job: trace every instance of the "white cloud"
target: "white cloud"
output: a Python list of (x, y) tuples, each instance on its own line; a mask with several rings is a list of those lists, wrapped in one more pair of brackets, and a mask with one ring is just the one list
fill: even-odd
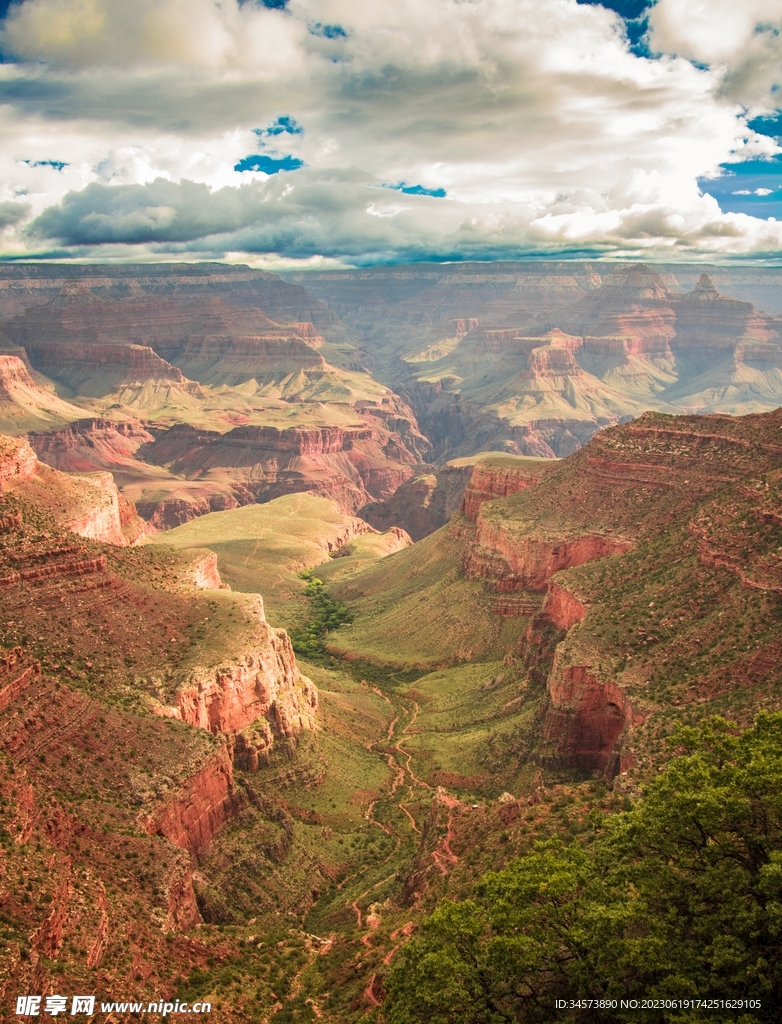
[[(742, 94), (767, 105), (777, 44), (757, 24), (777, 24), (782, 0), (660, 0), (652, 13), (652, 43), (669, 54), (655, 60), (630, 53), (621, 20), (607, 9), (564, 0), (401, 0), (388, 4), (335, 0), (291, 0), (286, 12), (233, 0), (27, 0), (11, 12), (1, 44), (19, 60), (0, 69), (0, 202), (23, 198), (36, 222), (32, 232), (9, 226), (4, 236), (18, 246), (48, 246), (47, 237), (93, 255), (142, 246), (156, 252), (280, 254), (282, 258), (401, 258), (429, 253), (489, 255), (575, 244), (625, 249), (741, 252), (780, 246), (774, 223), (722, 214), (713, 198), (699, 194), (697, 179), (718, 174), (721, 162), (776, 153), (774, 141), (747, 130)], [(272, 150), (304, 160), (306, 169), (268, 179), (260, 172), (239, 174), (233, 167), (243, 156)], [(373, 186), (400, 182), (448, 191), (446, 200), (381, 192)], [(258, 137), (251, 133), (284, 114), (296, 117), (305, 134)], [(45, 159), (68, 163), (62, 171), (31, 165)]]
[(650, 13), (650, 35), (652, 46), (669, 53), (675, 53), (704, 63), (722, 65), (726, 70), (724, 85), (725, 94), (749, 106), (755, 114), (771, 111), (775, 105), (774, 93), (782, 83), (782, 0), (673, 0), (659, 0)]

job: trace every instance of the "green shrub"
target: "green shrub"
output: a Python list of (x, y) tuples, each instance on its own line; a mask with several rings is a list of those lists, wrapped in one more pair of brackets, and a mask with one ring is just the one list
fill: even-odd
[[(386, 1020), (391, 1024), (479, 1024), (636, 1020), (632, 1010), (567, 1008), (571, 999), (755, 999), (761, 1007), (741, 1010), (674, 1008), (644, 1011), (644, 1022), (740, 1021), (744, 1024), (782, 1020), (782, 713), (762, 713), (753, 728), (740, 735), (724, 719), (714, 718), (697, 729), (682, 728), (673, 739), (686, 753), (673, 759), (632, 810), (604, 819), (592, 812), (597, 833), (591, 845), (545, 843), (499, 872), (486, 875), (475, 889), (475, 898), (461, 902), (443, 901), (423, 925), (422, 933), (401, 951), (387, 980)], [(555, 1009), (556, 999), (565, 1000), (565, 1008)]]

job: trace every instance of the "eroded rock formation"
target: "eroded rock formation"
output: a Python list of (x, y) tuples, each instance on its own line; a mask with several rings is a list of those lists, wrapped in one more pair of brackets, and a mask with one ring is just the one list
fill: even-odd
[[(164, 467), (177, 476), (224, 483), (229, 481), (258, 501), (306, 490), (333, 499), (343, 511), (353, 514), (370, 500), (380, 500), (393, 494), (402, 483), (413, 475), (419, 456), (402, 445), (398, 435), (373, 426), (350, 428), (335, 427), (279, 429), (275, 427), (238, 427), (225, 433), (200, 430), (186, 424), (179, 424), (139, 451), (147, 461)], [(153, 502), (140, 502), (141, 513), (170, 519), (173, 510), (166, 508), (165, 514)]]
[(622, 740), (629, 729), (642, 723), (646, 716), (632, 705), (625, 689), (614, 680), (602, 677), (600, 671), (589, 664), (569, 664), (561, 645), (556, 651), (547, 686), (550, 704), (544, 722), (544, 739), (556, 748), (555, 763), (611, 778), (627, 768), (627, 762), (622, 760)]

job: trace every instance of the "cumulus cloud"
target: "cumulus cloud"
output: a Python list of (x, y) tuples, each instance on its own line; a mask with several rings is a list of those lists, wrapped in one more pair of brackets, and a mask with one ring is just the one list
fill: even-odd
[(723, 87), (725, 94), (751, 107), (756, 114), (774, 109), (776, 92), (782, 84), (782, 0), (741, 0), (740, 4), (731, 0), (659, 0), (649, 14), (650, 38), (652, 47), (712, 65), (722, 65), (726, 72)]
[(16, 225), (25, 220), (30, 212), (30, 208), (29, 204), (10, 201), (0, 202), (0, 229), (2, 229)]
[(564, 0), (399, 0), (392, 4), (358, 4), (353, 0), (290, 0), (284, 8), (233, 0), (27, 0), (11, 10), (0, 45), (16, 62), (0, 66), (0, 177), (8, 200), (25, 191), (33, 224), (18, 229), (19, 244), (34, 247), (49, 239), (99, 255), (103, 246), (151, 246), (156, 251), (273, 254), (290, 259), (326, 255), (358, 260), (513, 253), (580, 245), (619, 250), (749, 252), (779, 245), (774, 223), (722, 212), (714, 199), (701, 194), (696, 181), (720, 174), (721, 163), (774, 155), (780, 147), (747, 127), (747, 114), (769, 109), (778, 61), (775, 30), (782, 0), (659, 0), (650, 15), (650, 43), (661, 55), (650, 59), (631, 52), (623, 19), (607, 8)]
[(19, 57), (65, 68), (114, 68), (171, 66), (215, 72), (251, 67), (255, 77), (262, 78), (296, 70), (302, 52), (297, 42), (307, 30), (299, 21), (281, 17), (279, 12), (260, 5), (210, 0), (135, 0), (131, 5), (124, 0), (27, 0), (11, 7), (3, 33), (3, 48)]
[(684, 213), (680, 206), (666, 204), (651, 180), (610, 198), (585, 190), (541, 208), (521, 203), (470, 203), (410, 193), (401, 204), (370, 175), (356, 169), (324, 171), (306, 169), (299, 172), (212, 191), (201, 183), (158, 180), (142, 186), (110, 187), (94, 184), (65, 196), (61, 203), (47, 209), (26, 228), (30, 238), (80, 248), (81, 255), (93, 255), (105, 246), (148, 246), (154, 252), (177, 252), (192, 246), (199, 254), (221, 259), (226, 253), (277, 254), (284, 259), (308, 259), (314, 254), (361, 263), (387, 260), (460, 257), (489, 259), (541, 251), (560, 252), (588, 245), (627, 252), (678, 253), (770, 251), (782, 245), (782, 225), (738, 214), (722, 214), (713, 197), (696, 195)]

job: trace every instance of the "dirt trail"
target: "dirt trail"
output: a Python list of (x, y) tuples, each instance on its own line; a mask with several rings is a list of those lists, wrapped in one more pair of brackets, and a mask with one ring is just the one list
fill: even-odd
[[(392, 699), (378, 687), (366, 684), (368, 689), (387, 703), (393, 716), (387, 726), (385, 739), (391, 748), (377, 751), (385, 760), (393, 774), (385, 792), (408, 821), (412, 836), (420, 836), (422, 832), (413, 815), (405, 804), (415, 802), (415, 789), (433, 792), (435, 788), (419, 778), (412, 769), (413, 754), (404, 748), (404, 744), (416, 722), (419, 714), (419, 704), (410, 698)], [(379, 914), (363, 910), (361, 905), (371, 893), (395, 877), (391, 875), (362, 892), (348, 904), (355, 915), (363, 952), (374, 948), (381, 919)], [(435, 798), (449, 810), (446, 834), (431, 855), (434, 863), (443, 875), (447, 874), (459, 860), (452, 848), (454, 811), (462, 804), (438, 786)], [(388, 937), (393, 945), (381, 962), (388, 967), (399, 948), (408, 940), (414, 928), (413, 922), (409, 922), (391, 933)], [(395, 838), (395, 849), (382, 863), (386, 863), (396, 855), (403, 841), (402, 835), (391, 826), (375, 818), (374, 811), (377, 800), (369, 805), (365, 815), (366, 820)], [(376, 992), (377, 976), (376, 972), (370, 976), (363, 994), (368, 1004), (373, 1007), (381, 1005)], [(380, 741), (373, 741), (365, 746), (372, 751)], [(362, 874), (361, 869), (349, 881), (354, 881)]]
[(432, 859), (442, 874), (447, 874), (450, 866), (458, 863), (459, 858), (453, 851), (450, 844), (453, 834), (453, 817), (454, 811), (462, 803), (457, 799), (450, 796), (440, 788), (437, 797), (438, 801), (448, 807), (448, 815), (447, 830), (441, 844), (441, 848), (432, 851)]
[(394, 748), (399, 753), (407, 758), (405, 769), (414, 783), (421, 788), (432, 790), (432, 786), (417, 778), (410, 767), (412, 758), (412, 754), (402, 748), (401, 744), (405, 742), (404, 737), (415, 723), (417, 719), (419, 710), (419, 706), (416, 701), (410, 700), (413, 707), (413, 711), (410, 720), (405, 727), (401, 730), (402, 735), (396, 744)]
[(376, 973), (373, 973), (366, 988), (365, 989), (363, 995), (372, 1006), (380, 1006), (381, 1004), (375, 995), (374, 990), (374, 986), (376, 978)]

